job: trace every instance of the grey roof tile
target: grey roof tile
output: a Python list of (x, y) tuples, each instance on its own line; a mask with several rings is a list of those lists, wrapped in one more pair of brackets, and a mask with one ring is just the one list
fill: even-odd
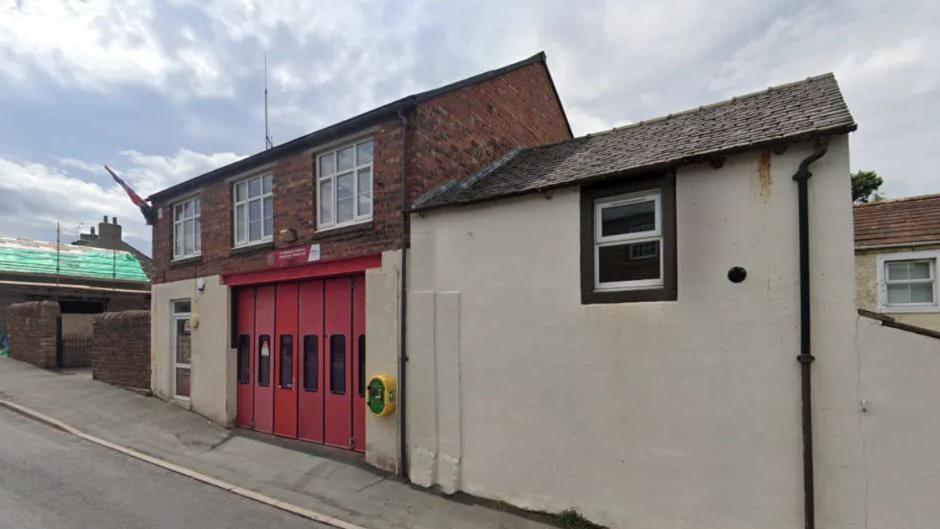
[(528, 148), (505, 157), (471, 176), (442, 186), (419, 198), (412, 207), (419, 210), (476, 202), (598, 179), (613, 174), (624, 174), (700, 161), (707, 157), (731, 153), (784, 141), (794, 141), (815, 135), (842, 133), (854, 130), (856, 125), (843, 99), (835, 78), (831, 73), (733, 98), (726, 101), (555, 144)]

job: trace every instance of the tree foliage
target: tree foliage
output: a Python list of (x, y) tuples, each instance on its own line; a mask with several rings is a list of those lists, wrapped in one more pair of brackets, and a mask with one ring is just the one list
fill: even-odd
[(874, 171), (859, 170), (851, 175), (852, 196), (854, 202), (865, 203), (883, 198), (877, 191), (883, 183), (882, 178)]

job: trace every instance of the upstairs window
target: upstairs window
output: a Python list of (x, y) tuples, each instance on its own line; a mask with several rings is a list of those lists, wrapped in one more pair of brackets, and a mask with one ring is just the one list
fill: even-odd
[(636, 301), (668, 301), (676, 299), (675, 222), (675, 196), (674, 177), (670, 176), (629, 181), (625, 184), (586, 187), (581, 189), (581, 279), (583, 303), (612, 303)]
[(183, 259), (201, 255), (201, 223), (200, 202), (199, 198), (192, 198), (176, 203), (173, 207), (173, 259)]
[(273, 240), (273, 210), (272, 175), (264, 175), (246, 179), (238, 182), (234, 186), (234, 239), (236, 247), (249, 245)]
[(373, 139), (355, 143), (317, 156), (317, 214), (319, 229), (338, 227), (364, 222), (372, 219), (373, 209)]
[(926, 251), (879, 255), (879, 287), (882, 309), (888, 312), (940, 312), (938, 304), (936, 270), (938, 258), (940, 258), (940, 251)]

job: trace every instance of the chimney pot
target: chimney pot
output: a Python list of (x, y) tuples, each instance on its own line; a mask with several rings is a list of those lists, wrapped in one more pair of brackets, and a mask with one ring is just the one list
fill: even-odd
[(90, 229), (90, 233), (93, 237), (96, 233), (96, 231), (95, 227), (91, 227)]
[(109, 216), (105, 215), (103, 217), (103, 222), (106, 223), (108, 222), (108, 217)]
[(112, 224), (117, 224), (117, 219), (116, 217), (112, 217)]

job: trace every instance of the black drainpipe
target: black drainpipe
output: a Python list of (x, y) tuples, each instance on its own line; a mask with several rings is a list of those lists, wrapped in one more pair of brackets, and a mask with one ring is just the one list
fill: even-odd
[(408, 234), (410, 227), (408, 216), (409, 205), (407, 184), (408, 176), (409, 120), (405, 110), (399, 110), (398, 115), (401, 127), (401, 211), (402, 220), (400, 244), (401, 250), (400, 275), (400, 355), (398, 363), (397, 407), (399, 414), (399, 461), (398, 476), (404, 480), (408, 480), (408, 463), (406, 421), (406, 379), (408, 358), (406, 353), (407, 309), (407, 259), (406, 255), (409, 242)]
[(800, 353), (797, 358), (800, 363), (801, 373), (804, 497), (805, 529), (815, 529), (813, 441), (812, 420), (811, 365), (814, 360), (811, 349), (810, 277), (808, 199), (808, 181), (812, 174), (809, 170), (810, 165), (826, 154), (829, 141), (825, 138), (818, 138), (813, 152), (801, 162), (797, 171), (793, 178), (798, 184), (799, 248), (800, 290)]

